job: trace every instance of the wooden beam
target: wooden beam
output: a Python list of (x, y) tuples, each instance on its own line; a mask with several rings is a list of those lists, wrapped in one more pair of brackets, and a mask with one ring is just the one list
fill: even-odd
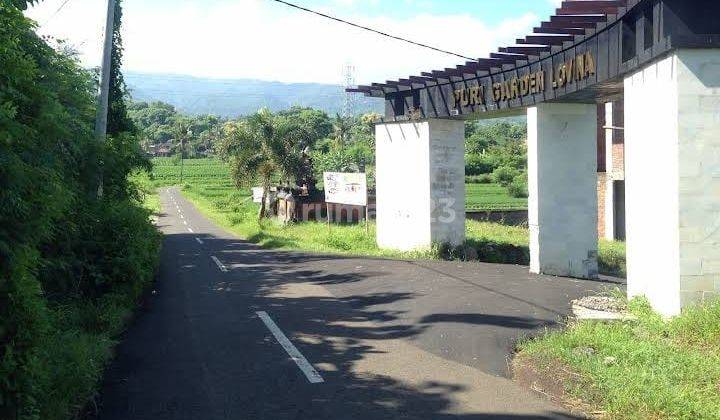
[(515, 64), (516, 61), (521, 60), (527, 60), (527, 55), (523, 54), (508, 53), (504, 53), (500, 52), (501, 53), (491, 53), (489, 57), (494, 58), (509, 60), (506, 64)]
[(565, 42), (574, 41), (574, 35), (559, 34), (557, 35), (531, 35), (527, 36), (523, 39), (518, 39), (516, 43), (520, 44), (547, 45), (561, 45)]
[(603, 14), (581, 14), (579, 15), (559, 15), (551, 16), (550, 21), (551, 22), (570, 23), (574, 24), (581, 23), (590, 23), (595, 24), (601, 22), (607, 21), (607, 15)]
[(569, 28), (574, 29), (576, 28), (591, 29), (595, 28), (597, 26), (597, 22), (576, 22), (550, 21), (541, 22), (540, 28), (551, 29), (557, 32), (561, 32), (564, 30)]
[(553, 28), (535, 27), (533, 30), (534, 33), (541, 34), (556, 34), (579, 35), (583, 35), (587, 32), (585, 28), (573, 28), (569, 27), (565, 28)]
[(507, 53), (521, 54), (529, 56), (540, 56), (540, 53), (545, 52), (550, 52), (551, 48), (547, 45), (534, 45), (532, 46), (515, 46), (507, 47), (506, 50)]
[(626, 3), (624, 1), (612, 0), (591, 0), (589, 1), (563, 1), (561, 7), (555, 12), (559, 15), (566, 14), (590, 14), (594, 13), (607, 14), (617, 14), (619, 7), (625, 7)]
[(425, 84), (429, 82), (436, 82), (436, 79), (435, 79), (431, 77), (419, 76), (411, 76), (410, 75), (409, 80), (416, 83), (423, 83)]

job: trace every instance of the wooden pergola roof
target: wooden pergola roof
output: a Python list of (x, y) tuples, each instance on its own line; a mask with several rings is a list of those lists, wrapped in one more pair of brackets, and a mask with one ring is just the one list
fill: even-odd
[(720, 0), (569, 0), (563, 2), (554, 15), (534, 28), (533, 33), (516, 41), (514, 45), (501, 48), (487, 57), (464, 63), (455, 67), (423, 72), (419, 75), (356, 87), (347, 90), (385, 99), (385, 119), (393, 121), (428, 118), (466, 118), (486, 113), (519, 113), (526, 107), (549, 101), (595, 103), (622, 94), (624, 77), (680, 48), (720, 48)]
[(492, 73), (506, 70), (505, 66), (525, 65), (532, 57), (541, 58), (561, 49), (572, 45), (578, 37), (581, 38), (596, 30), (597, 26), (626, 12), (628, 3), (637, 3), (642, 0), (572, 0), (563, 2), (554, 15), (533, 29), (533, 34), (516, 40), (516, 45), (499, 48), (497, 53), (491, 53), (489, 57), (466, 62), (453, 68), (424, 72), (419, 76), (411, 76), (407, 78), (368, 85), (361, 85), (356, 88), (346, 89), (350, 92), (363, 93), (367, 96), (384, 97), (387, 93), (405, 89), (407, 90), (445, 81), (449, 81), (455, 78), (475, 77), (484, 72)]

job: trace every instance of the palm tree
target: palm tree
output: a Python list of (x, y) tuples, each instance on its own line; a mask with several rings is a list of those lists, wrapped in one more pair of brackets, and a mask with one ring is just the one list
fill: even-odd
[(304, 128), (284, 118), (276, 118), (266, 109), (262, 109), (257, 113), (240, 122), (227, 123), (224, 130), (224, 137), (220, 144), (219, 155), (225, 160), (229, 162), (234, 180), (239, 189), (248, 186), (259, 181), (264, 190), (259, 219), (264, 218), (267, 213), (266, 204), (268, 193), (275, 180), (286, 186), (294, 182), (297, 174), (301, 172), (304, 161), (302, 151), (305, 147), (311, 134)]

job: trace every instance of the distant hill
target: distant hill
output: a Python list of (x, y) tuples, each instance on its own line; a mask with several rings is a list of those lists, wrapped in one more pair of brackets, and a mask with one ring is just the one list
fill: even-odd
[[(180, 111), (191, 114), (211, 114), (227, 117), (235, 117), (252, 113), (263, 107), (276, 111), (286, 109), (294, 105), (311, 107), (323, 110), (332, 115), (342, 111), (344, 93), (342, 87), (337, 85), (300, 83), (289, 84), (248, 79), (227, 80), (198, 78), (189, 76), (162, 74), (150, 74), (126, 72), (125, 78), (133, 99), (140, 101), (162, 101), (173, 105)], [(383, 112), (383, 100), (375, 100), (358, 95), (356, 101), (356, 113), (375, 112)]]

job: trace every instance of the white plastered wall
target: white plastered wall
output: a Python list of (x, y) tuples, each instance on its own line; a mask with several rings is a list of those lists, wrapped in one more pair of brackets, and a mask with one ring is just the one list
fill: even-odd
[(428, 248), (434, 243), (462, 244), (465, 240), (464, 121), (434, 119), (421, 122), (389, 123), (376, 125), (377, 240), (379, 247), (389, 249), (408, 250)]

